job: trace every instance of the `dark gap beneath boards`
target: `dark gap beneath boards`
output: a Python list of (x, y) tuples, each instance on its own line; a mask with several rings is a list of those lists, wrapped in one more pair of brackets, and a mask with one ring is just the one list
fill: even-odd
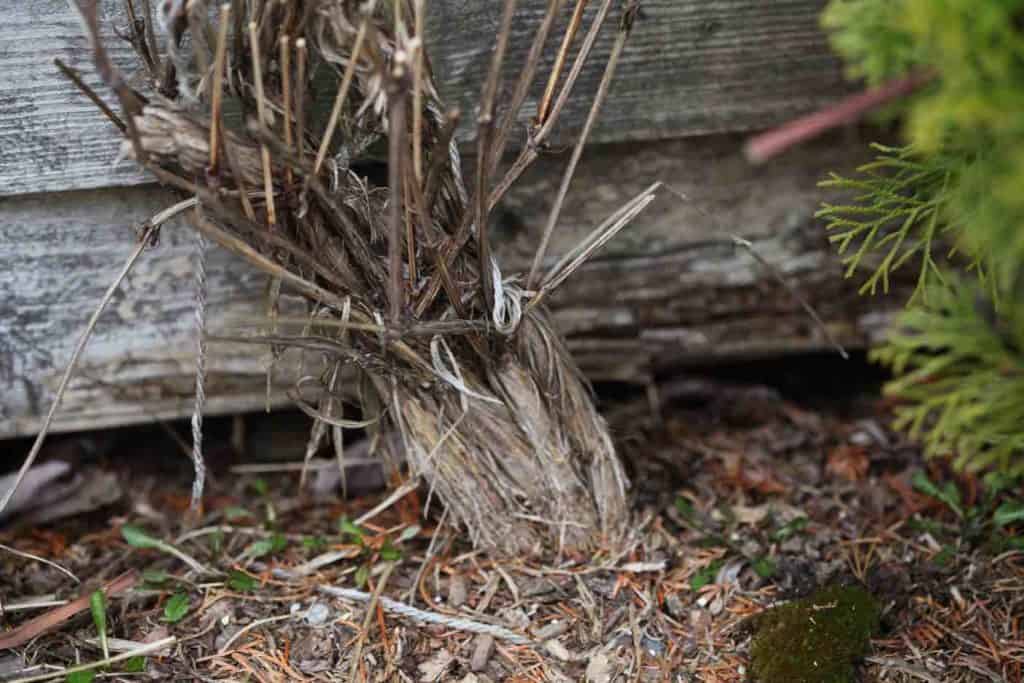
[[(794, 404), (845, 413), (860, 401), (877, 399), (887, 375), (885, 370), (868, 362), (864, 352), (854, 352), (849, 361), (829, 353), (732, 362), (681, 369), (657, 377), (662, 412), (699, 411), (709, 403), (701, 391), (673, 390), (691, 381), (713, 389), (716, 385), (768, 389)], [(190, 427), (187, 419), (54, 435), (45, 451), (48, 459), (60, 458), (74, 464), (130, 464), (134, 472), (179, 477), (184, 481), (191, 477), (192, 465), (181, 447), (190, 445)], [(213, 416), (206, 419), (204, 430), (208, 465), (213, 476), (226, 476), (234, 465), (302, 460), (308, 440), (312, 419), (294, 408), (269, 413), (257, 412), (236, 416)], [(645, 387), (634, 384), (602, 382), (593, 386), (602, 409), (614, 412), (617, 406), (645, 400)], [(17, 456), (31, 447), (31, 438), (5, 440), (2, 450), (12, 456), (0, 462), (0, 471), (13, 471), (19, 465)], [(353, 457), (364, 457), (355, 446), (365, 437), (361, 432), (346, 430), (346, 444), (352, 445)], [(331, 457), (330, 443), (326, 439), (318, 457)]]
[[(844, 413), (849, 406), (865, 398), (877, 398), (890, 374), (882, 367), (868, 361), (866, 352), (854, 350), (846, 361), (833, 351), (750, 360), (728, 360), (717, 363), (674, 368), (659, 372), (655, 379), (666, 408), (699, 409), (702, 401), (699, 392), (685, 392), (673, 397), (673, 386), (692, 381), (743, 387), (761, 387), (773, 390), (782, 398), (797, 404)], [(602, 382), (594, 385), (600, 404), (604, 409), (622, 402), (635, 400), (645, 394), (646, 388), (637, 384), (614, 382)]]

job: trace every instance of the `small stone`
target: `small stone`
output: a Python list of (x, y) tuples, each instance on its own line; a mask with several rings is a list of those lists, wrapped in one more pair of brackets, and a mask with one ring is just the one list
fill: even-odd
[(544, 649), (555, 658), (561, 661), (568, 661), (571, 659), (571, 655), (565, 646), (560, 641), (552, 639), (545, 642), (543, 644)]
[(686, 609), (682, 601), (677, 593), (671, 593), (665, 597), (665, 607), (669, 615), (678, 620), (683, 619), (686, 615)]
[(524, 630), (530, 625), (530, 619), (523, 609), (518, 608), (508, 608), (501, 610), (500, 615), (509, 627), (515, 630)]
[(330, 617), (330, 609), (324, 602), (314, 602), (310, 607), (305, 616), (304, 619), (307, 624), (314, 627), (322, 626)]

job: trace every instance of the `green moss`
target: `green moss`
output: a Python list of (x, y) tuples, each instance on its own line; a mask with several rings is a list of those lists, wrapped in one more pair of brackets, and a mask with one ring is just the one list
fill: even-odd
[(859, 587), (830, 587), (819, 591), (813, 596), (767, 610), (755, 618), (753, 625), (755, 630), (752, 647), (751, 670), (754, 679), (760, 683), (852, 683), (855, 659), (865, 654), (872, 635), (878, 629), (880, 612), (874, 597)]

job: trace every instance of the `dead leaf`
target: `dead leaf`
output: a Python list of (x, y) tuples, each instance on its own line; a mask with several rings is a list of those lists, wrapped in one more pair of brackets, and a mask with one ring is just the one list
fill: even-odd
[(851, 482), (861, 481), (867, 474), (870, 462), (866, 449), (860, 446), (844, 444), (832, 449), (828, 456), (826, 470), (830, 474), (838, 476)]

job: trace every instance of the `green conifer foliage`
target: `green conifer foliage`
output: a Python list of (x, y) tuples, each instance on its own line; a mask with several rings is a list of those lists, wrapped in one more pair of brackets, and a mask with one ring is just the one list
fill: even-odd
[(849, 74), (873, 85), (913, 73), (933, 73), (935, 77), (922, 91), (903, 102), (905, 147), (876, 147), (879, 157), (852, 177), (830, 176), (822, 185), (848, 190), (852, 200), (844, 205), (825, 204), (820, 212), (847, 267), (847, 276), (861, 275), (864, 293), (887, 292), (890, 275), (899, 268), (918, 268), (918, 285), (889, 339), (871, 354), (897, 373), (887, 391), (903, 400), (897, 422), (923, 438), (930, 454), (954, 454), (959, 465), (972, 469), (990, 466), (1024, 474), (1024, 0), (832, 0), (822, 18), (837, 51), (847, 60)]

